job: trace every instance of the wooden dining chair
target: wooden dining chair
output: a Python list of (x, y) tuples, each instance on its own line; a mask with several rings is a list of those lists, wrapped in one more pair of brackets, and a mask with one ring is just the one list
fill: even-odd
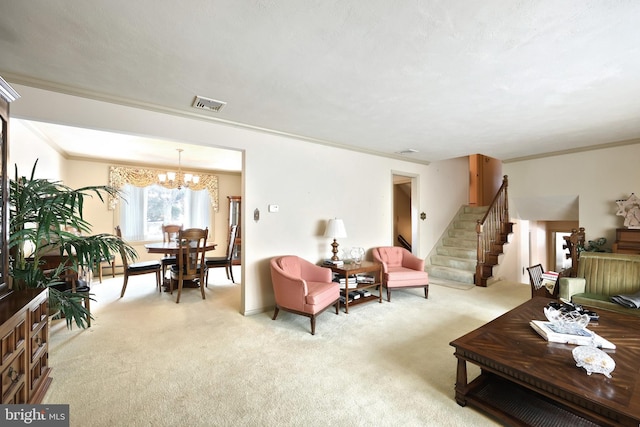
[(178, 289), (176, 303), (179, 303), (183, 286), (185, 281), (192, 281), (198, 283), (201, 291), (202, 299), (205, 299), (204, 286), (204, 282), (206, 270), (205, 257), (206, 252), (205, 248), (208, 235), (208, 229), (191, 228), (179, 231), (178, 243), (179, 247), (176, 265), (171, 266), (170, 271), (170, 293), (173, 294), (174, 283), (177, 283)]
[(205, 280), (205, 286), (208, 286), (208, 279), (209, 269), (214, 268), (220, 268), (224, 267), (226, 270), (227, 279), (230, 279), (234, 283), (233, 273), (232, 269), (233, 255), (238, 228), (237, 225), (231, 225), (228, 238), (227, 251), (225, 257), (206, 257), (205, 262), (207, 269)]
[(559, 287), (556, 283), (553, 293), (550, 293), (547, 288), (543, 284), (543, 279), (542, 275), (545, 271), (541, 264), (537, 264), (526, 268), (529, 275), (531, 290), (531, 298), (538, 296), (550, 298), (558, 298)]
[(99, 283), (102, 283), (103, 277), (103, 270), (105, 266), (105, 264), (108, 264), (108, 268), (112, 269), (111, 270), (112, 277), (115, 278), (115, 255), (110, 255), (108, 258), (104, 257), (97, 261), (96, 264), (98, 272), (99, 279)]
[[(124, 248), (121, 248), (120, 253), (122, 259), (124, 276), (123, 286), (121, 292), (121, 298), (123, 297), (126, 289), (129, 278), (131, 276), (154, 273), (156, 276), (156, 285), (161, 293), (162, 292), (161, 271), (161, 263), (157, 260), (138, 262), (130, 264)], [(122, 240), (122, 235), (120, 227), (116, 225), (116, 235)]]
[[(173, 241), (177, 241), (178, 236), (179, 232), (183, 229), (183, 225), (170, 224), (162, 225), (163, 243), (168, 243)], [(175, 255), (165, 253), (162, 259), (160, 260), (162, 265), (162, 277), (164, 281), (166, 273), (168, 267), (176, 264), (177, 260)]]

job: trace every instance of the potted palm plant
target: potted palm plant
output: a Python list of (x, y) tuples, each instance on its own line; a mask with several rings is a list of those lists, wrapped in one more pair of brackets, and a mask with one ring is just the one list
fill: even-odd
[[(137, 257), (136, 250), (115, 235), (104, 233), (91, 236), (91, 225), (83, 218), (84, 198), (97, 196), (104, 203), (104, 195), (116, 196), (118, 192), (115, 188), (108, 186), (91, 186), (75, 189), (65, 186), (61, 182), (35, 178), (36, 161), (29, 177), (19, 176), (16, 166), (14, 179), (10, 180), (9, 235), (10, 273), (13, 289), (40, 287), (49, 287), (49, 305), (59, 310), (65, 316), (67, 327), (72, 328), (74, 322), (79, 328), (85, 328), (91, 315), (82, 303), (84, 298), (92, 296), (86, 292), (66, 292), (57, 287), (64, 281), (60, 278), (69, 273), (80, 275), (83, 269), (92, 268), (97, 262), (123, 250), (132, 260)], [(44, 258), (53, 253), (58, 264), (46, 272), (43, 268)]]

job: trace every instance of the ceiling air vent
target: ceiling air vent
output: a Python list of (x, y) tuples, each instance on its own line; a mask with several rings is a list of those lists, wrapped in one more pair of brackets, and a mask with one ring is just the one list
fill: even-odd
[(199, 96), (196, 96), (192, 105), (193, 107), (210, 111), (219, 112), (227, 103), (220, 101)]
[(395, 152), (398, 154), (404, 155), (408, 155), (418, 153), (418, 150), (410, 148), (401, 151)]

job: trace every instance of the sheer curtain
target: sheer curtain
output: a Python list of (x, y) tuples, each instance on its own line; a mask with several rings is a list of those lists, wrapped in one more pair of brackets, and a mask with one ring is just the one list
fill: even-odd
[(205, 228), (209, 226), (210, 220), (210, 208), (211, 208), (209, 191), (205, 190), (198, 191), (189, 191), (191, 197), (190, 204), (190, 227)]
[(144, 212), (146, 211), (145, 206), (145, 189), (130, 185), (126, 185), (123, 189), (123, 201), (120, 205), (121, 227), (124, 239), (133, 241), (145, 239), (145, 217)]

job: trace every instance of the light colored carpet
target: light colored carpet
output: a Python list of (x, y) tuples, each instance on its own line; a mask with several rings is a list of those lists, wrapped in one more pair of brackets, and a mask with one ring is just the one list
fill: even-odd
[(475, 284), (471, 284), (454, 281), (441, 278), (435, 278), (429, 277), (430, 288), (432, 284), (433, 285), (444, 286), (456, 289), (463, 290), (470, 290), (475, 288)]
[[(475, 409), (457, 406), (454, 397), (456, 362), (450, 342), (530, 298), (529, 285), (499, 282), (487, 288), (474, 288), (466, 292), (443, 286), (431, 286), (428, 301), (421, 297), (422, 288), (393, 292), (391, 303), (370, 303), (352, 307), (349, 315), (327, 311), (318, 318), (316, 336), (310, 334), (309, 319), (282, 311), (276, 321), (271, 321), (272, 311), (247, 317), (238, 314), (240, 286), (232, 284), (222, 275), (212, 274), (204, 302), (196, 289), (184, 289), (180, 304), (175, 304), (175, 295), (156, 292), (152, 277), (132, 276), (125, 297), (120, 300), (121, 276), (93, 286), (97, 301), (92, 303), (95, 320), (89, 330), (67, 330), (63, 321), (52, 321), (49, 357), (53, 381), (43, 403), (70, 403), (71, 426), (447, 426), (490, 426), (499, 425)], [(470, 378), (480, 372), (470, 365)]]

